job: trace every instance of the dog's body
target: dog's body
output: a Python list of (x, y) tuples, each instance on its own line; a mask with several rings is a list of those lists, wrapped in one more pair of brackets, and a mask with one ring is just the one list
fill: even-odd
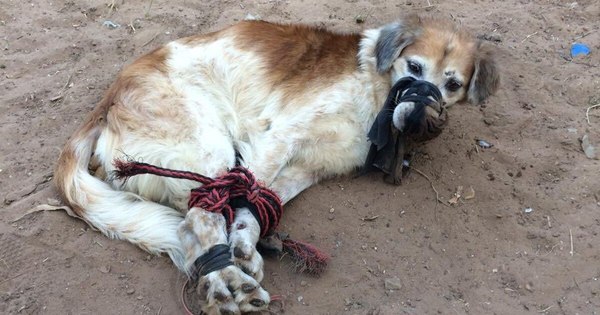
[[(305, 26), (279, 25), (262, 22), (243, 22), (215, 33), (175, 41), (141, 58), (125, 69), (81, 128), (72, 136), (62, 153), (55, 176), (59, 190), (78, 215), (109, 236), (127, 240), (153, 253), (167, 253), (181, 271), (188, 272), (194, 260), (216, 244), (230, 244), (235, 265), (210, 273), (201, 280), (200, 293), (206, 301), (205, 311), (211, 313), (262, 310), (269, 302), (269, 296), (257, 283), (262, 280), (262, 259), (255, 249), (259, 231), (258, 224), (247, 208), (238, 209), (228, 237), (223, 217), (197, 208), (186, 210), (190, 190), (198, 184), (193, 182), (141, 175), (122, 183), (106, 175), (113, 170), (112, 160), (128, 155), (148, 163), (174, 169), (187, 170), (213, 177), (221, 175), (238, 162), (247, 167), (286, 202), (322, 178), (348, 173), (364, 163), (369, 147), (366, 135), (394, 82), (405, 76), (413, 76), (433, 83), (440, 88), (446, 102), (451, 104), (466, 98), (475, 103), (485, 99), (497, 88), (497, 75), (489, 53), (463, 32), (444, 22), (413, 18), (359, 34), (341, 35)], [(394, 125), (400, 129), (413, 104), (399, 104), (394, 114)]]

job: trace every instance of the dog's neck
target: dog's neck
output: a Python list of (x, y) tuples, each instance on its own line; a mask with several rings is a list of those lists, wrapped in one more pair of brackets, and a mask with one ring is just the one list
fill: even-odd
[(363, 84), (364, 90), (359, 92), (365, 93), (369, 102), (365, 104), (357, 104), (364, 117), (363, 121), (364, 125), (365, 135), (370, 128), (383, 105), (392, 86), (392, 79), (390, 73), (380, 74), (377, 70), (376, 64), (375, 47), (380, 33), (379, 29), (372, 29), (363, 31), (359, 45), (357, 77), (362, 82), (370, 82), (367, 84)]

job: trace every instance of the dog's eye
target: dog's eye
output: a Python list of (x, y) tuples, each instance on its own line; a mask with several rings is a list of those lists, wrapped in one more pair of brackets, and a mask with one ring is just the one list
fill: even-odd
[(454, 92), (458, 90), (462, 87), (462, 85), (461, 83), (457, 81), (452, 79), (447, 82), (445, 86), (448, 91)]
[(408, 65), (409, 71), (413, 74), (417, 76), (421, 76), (422, 72), (422, 66), (417, 63), (413, 61), (408, 61)]

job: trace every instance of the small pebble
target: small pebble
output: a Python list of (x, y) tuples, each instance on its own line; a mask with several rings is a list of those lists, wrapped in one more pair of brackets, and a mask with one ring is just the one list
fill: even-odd
[(385, 289), (388, 290), (400, 290), (402, 287), (402, 285), (399, 279), (397, 278), (387, 278), (389, 279), (385, 279), (384, 284)]
[(301, 303), (302, 303), (304, 299), (303, 296), (298, 296), (297, 301)]
[(300, 282), (300, 286), (304, 287), (305, 286), (307, 285), (307, 282), (303, 280), (303, 281)]
[(524, 209), (524, 212), (527, 213), (531, 213), (533, 210), (533, 208), (529, 207), (528, 207)]
[(333, 208), (334, 207), (330, 208), (329, 212), (332, 213), (334, 213), (335, 209)]
[(127, 289), (126, 293), (129, 295), (133, 295), (131, 294), (135, 293), (135, 289), (133, 288), (129, 288), (130, 289)]
[(144, 298), (142, 297), (144, 296), (140, 295), (136, 297), (137, 300), (141, 300)]

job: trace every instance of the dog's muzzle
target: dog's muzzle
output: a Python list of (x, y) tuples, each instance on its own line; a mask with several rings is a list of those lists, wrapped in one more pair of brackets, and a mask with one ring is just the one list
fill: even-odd
[[(384, 105), (374, 122), (367, 136), (372, 144), (364, 166), (363, 174), (378, 168), (386, 174), (385, 181), (396, 184), (400, 184), (404, 172), (408, 170), (408, 166), (404, 165), (403, 161), (409, 146), (435, 138), (441, 133), (447, 122), (447, 111), (443, 105), (442, 95), (438, 88), (430, 82), (417, 80), (410, 77), (406, 77), (399, 80), (391, 89)], [(414, 109), (405, 119), (405, 130), (398, 130), (392, 123), (393, 112), (397, 105), (406, 102), (413, 102)]]

